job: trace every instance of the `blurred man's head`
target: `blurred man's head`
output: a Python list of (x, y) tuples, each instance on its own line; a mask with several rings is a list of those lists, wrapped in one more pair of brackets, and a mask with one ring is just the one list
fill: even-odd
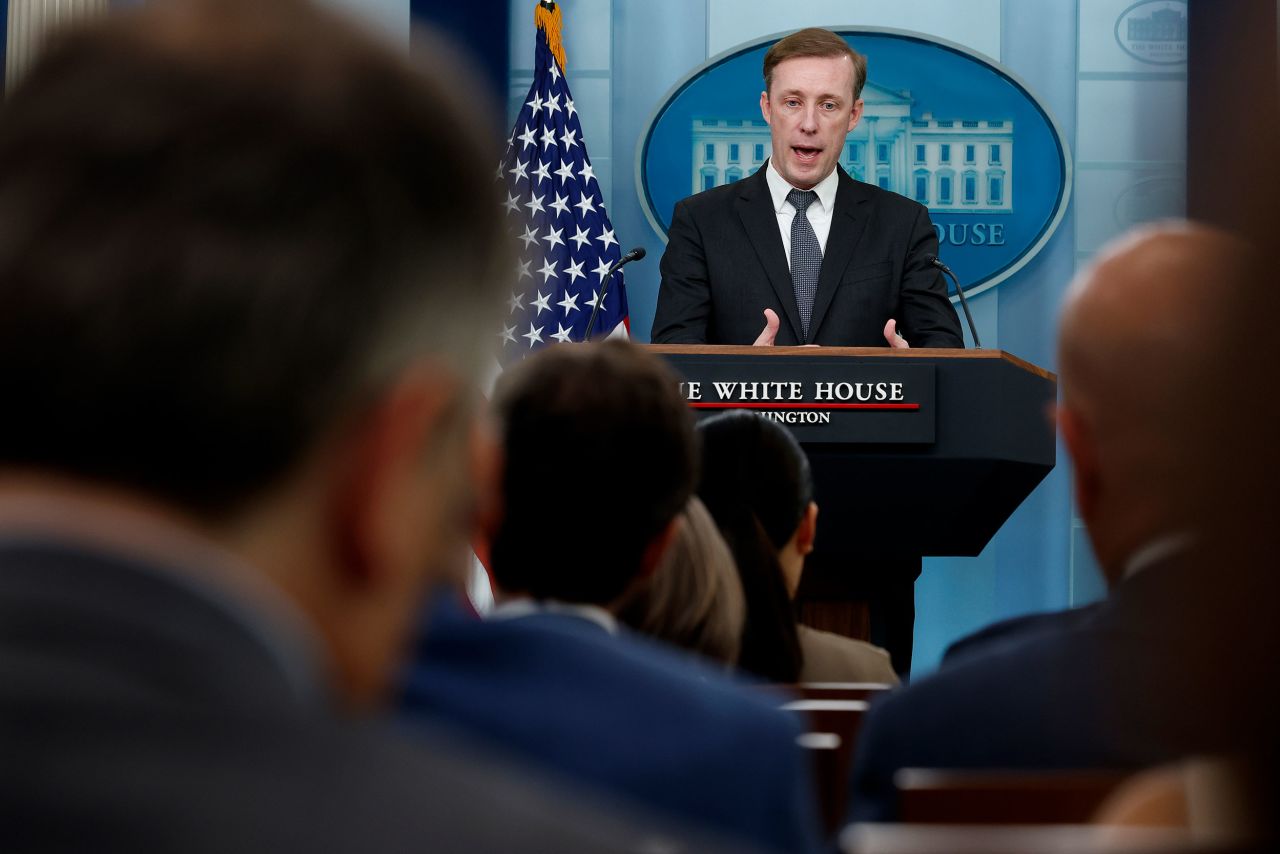
[(370, 38), (301, 0), (173, 0), (152, 4), (60, 38), (4, 104), (0, 117), (0, 400), (0, 471), (6, 482), (47, 478), (114, 491), (174, 512), (258, 565), (310, 614), (326, 640), (340, 687), (356, 703), (372, 699), (382, 688), (428, 569), (452, 557), (464, 543), (471, 420), (467, 389), (482, 360), (477, 330), (486, 328), (507, 252), (491, 187), (489, 148), (442, 83), (417, 73)]
[(657, 359), (635, 346), (617, 340), (596, 345), (551, 347), (503, 375), (493, 399), (506, 457), (502, 480), (503, 516), (492, 539), (489, 567), (503, 593), (576, 603), (612, 606), (645, 573), (655, 568), (695, 483), (695, 442), (692, 421), (674, 375)]
[(1243, 484), (1239, 449), (1250, 446), (1251, 412), (1234, 378), (1241, 369), (1240, 341), (1257, 341), (1258, 331), (1239, 324), (1260, 285), (1256, 255), (1246, 242), (1205, 226), (1175, 223), (1139, 229), (1112, 244), (1073, 282), (1062, 311), (1059, 356), (1062, 388), (1061, 433), (1074, 461), (1076, 499), (1109, 582), (1116, 582), (1133, 551), (1157, 537), (1176, 534), (1196, 535), (1228, 492)]

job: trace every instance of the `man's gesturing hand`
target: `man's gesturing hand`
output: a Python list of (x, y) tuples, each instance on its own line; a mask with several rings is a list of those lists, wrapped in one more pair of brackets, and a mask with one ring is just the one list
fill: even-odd
[(764, 329), (753, 343), (753, 346), (773, 346), (775, 341), (779, 326), (779, 319), (776, 313), (771, 309), (766, 309), (763, 312), (766, 322)]
[(883, 333), (886, 340), (891, 348), (909, 349), (910, 345), (897, 331), (895, 319), (889, 319), (885, 326)]

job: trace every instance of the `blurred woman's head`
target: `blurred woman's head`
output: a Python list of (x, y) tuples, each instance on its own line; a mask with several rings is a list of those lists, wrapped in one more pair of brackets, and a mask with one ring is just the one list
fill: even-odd
[(740, 667), (775, 681), (788, 682), (796, 680), (802, 661), (791, 600), (798, 586), (805, 556), (812, 550), (816, 527), (817, 506), (813, 502), (812, 481), (807, 457), (792, 435), (779, 424), (741, 410), (713, 417), (699, 423), (703, 463), (697, 492), (721, 529), (737, 564), (747, 602), (747, 616), (740, 657)]
[(651, 577), (627, 599), (618, 612), (619, 619), (639, 632), (696, 652), (730, 666), (737, 664), (746, 609), (742, 587), (732, 555), (715, 522), (701, 501), (693, 496), (680, 515), (681, 523), (667, 552)]

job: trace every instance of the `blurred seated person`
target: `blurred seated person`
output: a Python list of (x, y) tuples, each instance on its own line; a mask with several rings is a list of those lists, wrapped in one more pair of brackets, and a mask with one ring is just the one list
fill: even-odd
[(745, 601), (733, 558), (713, 519), (696, 495), (685, 506), (673, 541), (658, 567), (620, 607), (617, 616), (622, 623), (641, 633), (691, 651), (731, 668), (737, 663), (745, 614)]
[(1062, 396), (1056, 419), (1073, 463), (1074, 495), (1108, 586), (1107, 598), (1092, 607), (1007, 621), (957, 644), (948, 666), (875, 704), (863, 725), (853, 769), (851, 810), (854, 820), (889, 821), (898, 815), (894, 776), (900, 768), (1138, 769), (1200, 753), (1256, 752), (1263, 738), (1274, 738), (1274, 700), (1261, 701), (1257, 685), (1273, 685), (1275, 648), (1274, 572), (1258, 570), (1274, 563), (1274, 551), (1252, 548), (1259, 534), (1235, 523), (1240, 500), (1274, 492), (1273, 470), (1256, 465), (1274, 445), (1274, 421), (1259, 417), (1274, 395), (1259, 392), (1273, 385), (1271, 345), (1265, 336), (1240, 334), (1276, 290), (1253, 248), (1231, 234), (1188, 223), (1168, 223), (1136, 230), (1106, 247), (1068, 290), (1061, 315), (1058, 346)]
[(1198, 840), (1244, 847), (1251, 844), (1275, 840), (1275, 757), (1263, 749), (1248, 755), (1224, 756), (1198, 756), (1144, 770), (1124, 782), (1104, 801), (1093, 818), (1093, 823), (1116, 826), (1188, 828)]
[(796, 744), (800, 723), (745, 686), (669, 647), (620, 628), (614, 612), (657, 567), (681, 524), (680, 514), (692, 494), (697, 463), (693, 423), (674, 376), (660, 360), (631, 343), (613, 340), (598, 344), (548, 347), (503, 373), (492, 400), (506, 461), (500, 475), (501, 510), (486, 518), (476, 550), (492, 574), (497, 605), (486, 620), (464, 612), (450, 596), (437, 600), (403, 689), (403, 713), (409, 720), (451, 725), (475, 738), (523, 757), (543, 769), (678, 819), (696, 822), (769, 850), (810, 852), (819, 844), (816, 804), (807, 758)]
[(0, 107), (0, 645), (0, 843), (5, 852), (328, 852), (641, 850), (643, 840), (504, 764), (463, 749), (438, 728), (413, 741), (377, 722), (405, 657), (424, 587), (453, 574), (468, 537), (477, 463), (495, 452), (477, 433), (474, 387), (489, 356), (477, 331), (495, 323), (506, 278), (507, 239), (490, 178), (491, 155), (476, 103), (451, 98), (468, 76), (435, 50), (418, 70), (338, 17), (299, 0), (156, 0), (59, 33)]
[(793, 602), (802, 575), (806, 556), (813, 550), (817, 529), (818, 506), (813, 500), (813, 489), (808, 459), (798, 443), (786, 428), (748, 411), (732, 411), (700, 421), (702, 467), (698, 492), (720, 528), (734, 556), (746, 597), (747, 609), (739, 667), (773, 682), (865, 682), (898, 684), (887, 652), (866, 642), (797, 624)]

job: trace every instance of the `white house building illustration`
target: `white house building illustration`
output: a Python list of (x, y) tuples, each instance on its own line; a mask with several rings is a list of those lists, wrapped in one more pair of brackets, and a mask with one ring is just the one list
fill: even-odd
[[(1013, 124), (1006, 120), (940, 120), (927, 113), (913, 117), (911, 92), (892, 90), (869, 83), (863, 89), (864, 114), (856, 128), (848, 136), (839, 162), (852, 177), (915, 199), (935, 212), (1012, 213)], [(728, 183), (754, 173), (770, 154), (769, 128), (762, 119), (740, 120), (694, 118), (692, 132), (693, 157), (692, 190), (697, 192)]]
[(1130, 41), (1166, 41), (1185, 42), (1188, 37), (1188, 25), (1186, 13), (1173, 8), (1157, 9), (1144, 18), (1132, 17), (1127, 22), (1127, 35)]

